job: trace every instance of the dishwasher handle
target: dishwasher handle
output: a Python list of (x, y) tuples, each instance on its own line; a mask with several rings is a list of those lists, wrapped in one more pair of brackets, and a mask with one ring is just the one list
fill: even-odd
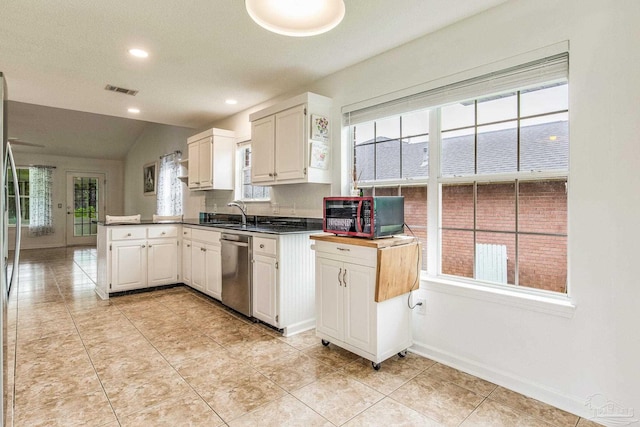
[(228, 244), (240, 247), (248, 247), (249, 245), (248, 243), (232, 241), (232, 240), (221, 239), (221, 242), (224, 242), (224, 244)]

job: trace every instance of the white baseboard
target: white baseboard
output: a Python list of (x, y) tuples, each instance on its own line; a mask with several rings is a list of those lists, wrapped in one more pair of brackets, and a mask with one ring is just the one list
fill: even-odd
[[(414, 341), (413, 345), (409, 351), (470, 374), (508, 389), (548, 404), (581, 417), (588, 419), (592, 418), (593, 414), (585, 399), (568, 396), (556, 390), (552, 390), (529, 379), (517, 376), (477, 362), (467, 358), (461, 357), (425, 344)], [(602, 419), (597, 422), (603, 423)]]

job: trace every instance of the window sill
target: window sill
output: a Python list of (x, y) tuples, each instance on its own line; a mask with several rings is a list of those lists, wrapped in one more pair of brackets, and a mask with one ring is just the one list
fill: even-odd
[(503, 288), (487, 286), (459, 281), (442, 277), (423, 275), (421, 278), (421, 288), (427, 290), (475, 299), (500, 304), (516, 307), (566, 318), (573, 317), (576, 307), (569, 297), (564, 295), (543, 295), (533, 292), (529, 292), (525, 289), (512, 290)]

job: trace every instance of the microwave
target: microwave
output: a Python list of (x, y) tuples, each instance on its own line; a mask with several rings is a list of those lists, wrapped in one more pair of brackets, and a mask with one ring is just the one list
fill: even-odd
[(323, 201), (323, 231), (334, 234), (368, 238), (372, 239), (404, 233), (404, 196), (376, 196), (374, 197), (325, 197)]

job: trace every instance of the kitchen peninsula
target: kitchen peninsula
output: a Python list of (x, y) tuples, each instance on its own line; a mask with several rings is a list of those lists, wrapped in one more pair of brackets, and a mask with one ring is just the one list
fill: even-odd
[(186, 220), (172, 223), (145, 221), (136, 224), (126, 223), (98, 224), (98, 276), (96, 291), (103, 299), (126, 292), (177, 284), (183, 284), (224, 303), (222, 288), (223, 264), (221, 250), (221, 238), (225, 235), (246, 236), (249, 243), (251, 316), (281, 330), (286, 337), (315, 327), (314, 258), (308, 235), (322, 231), (322, 223), (319, 219), (248, 216), (246, 225), (241, 224), (239, 215), (201, 214), (200, 219)]

